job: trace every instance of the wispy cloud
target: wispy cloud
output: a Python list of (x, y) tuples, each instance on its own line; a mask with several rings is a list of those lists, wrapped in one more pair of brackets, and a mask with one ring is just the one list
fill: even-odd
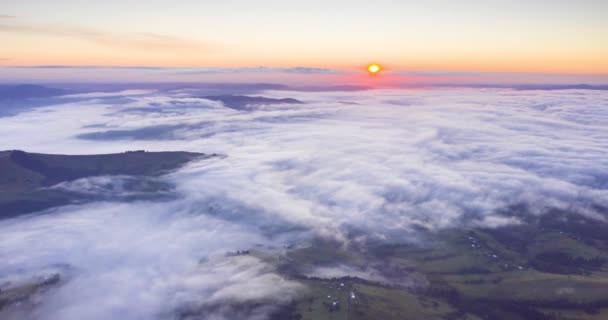
[(253, 67), (216, 68), (212, 67), (204, 68), (183, 68), (167, 67), (145, 66), (101, 66), (89, 65), (81, 66), (59, 65), (37, 65), (35, 66), (15, 66), (11, 68), (36, 69), (63, 69), (72, 70), (76, 69), (89, 70), (95, 69), (104, 70), (133, 70), (146, 71), (170, 75), (187, 75), (220, 74), (243, 73), (274, 73), (297, 74), (347, 74), (353, 71), (332, 69), (325, 68), (297, 67), (267, 67), (263, 66)]
[(147, 32), (123, 33), (117, 33), (81, 26), (62, 24), (47, 24), (26, 22), (15, 17), (9, 16), (0, 16), (0, 32), (5, 32), (27, 34), (42, 35), (54, 37), (65, 37), (94, 43), (105, 46), (116, 47), (138, 50), (196, 50), (205, 51), (209, 50), (212, 46), (199, 40), (187, 39), (170, 35)]
[(70, 69), (68, 70), (78, 69), (89, 70), (101, 69), (132, 70), (163, 70), (168, 69), (164, 67), (146, 66), (107, 66), (85, 65), (35, 65), (33, 66), (10, 66), (10, 68), (17, 69), (21, 68), (22, 69)]
[(465, 71), (459, 71), (437, 70), (397, 70), (392, 72), (394, 73), (403, 75), (422, 76), (479, 76), (484, 74), (483, 72)]
[(269, 67), (260, 66), (256, 67), (218, 68), (170, 68), (160, 69), (159, 71), (176, 74), (188, 74), (190, 75), (197, 74), (232, 73), (279, 73), (302, 74), (341, 74), (348, 73), (348, 71), (333, 69), (302, 67)]

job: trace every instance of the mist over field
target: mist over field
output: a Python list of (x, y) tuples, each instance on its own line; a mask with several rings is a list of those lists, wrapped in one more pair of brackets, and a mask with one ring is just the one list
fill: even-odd
[[(48, 103), (0, 118), (0, 150), (17, 149), (40, 153), (85, 154), (115, 153), (130, 150), (164, 151), (179, 150), (226, 156), (194, 161), (170, 174), (153, 179), (171, 186), (157, 192), (164, 197), (126, 201), (115, 195), (147, 191), (146, 182), (130, 183), (125, 175), (84, 178), (52, 187), (105, 196), (101, 200), (58, 207), (42, 212), (0, 221), (0, 287), (60, 273), (62, 282), (30, 306), (4, 311), (6, 319), (176, 319), (195, 310), (207, 310), (208, 319), (235, 319), (242, 310), (231, 307), (241, 302), (288, 302), (307, 288), (280, 275), (270, 259), (226, 253), (260, 247), (280, 257), (285, 247), (320, 238), (335, 241), (346, 248), (369, 242), (423, 242), (419, 234), (455, 228), (493, 228), (526, 223), (527, 219), (553, 212), (568, 212), (606, 223), (608, 206), (608, 91), (438, 88), (316, 92), (302, 91), (262, 91), (249, 95), (275, 99), (292, 98), (302, 103), (235, 102), (239, 108), (194, 90), (135, 90), (89, 93), (48, 98)], [(385, 281), (374, 269), (358, 270), (345, 266), (317, 269), (314, 274), (364, 276)], [(273, 308), (261, 305), (247, 315), (263, 320)]]

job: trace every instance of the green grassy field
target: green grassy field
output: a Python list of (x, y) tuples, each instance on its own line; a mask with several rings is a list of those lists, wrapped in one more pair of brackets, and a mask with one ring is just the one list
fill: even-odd
[[(298, 300), (298, 310), (303, 319), (388, 319), (503, 319), (540, 320), (606, 319), (608, 307), (608, 275), (605, 262), (606, 254), (604, 242), (553, 229), (535, 228), (514, 233), (527, 237), (518, 243), (493, 230), (448, 230), (426, 236), (433, 241), (419, 243), (380, 245), (363, 249), (333, 245), (319, 241), (311, 243), (308, 247), (293, 250), (287, 254), (288, 263), (298, 267), (286, 268), (292, 272), (322, 266), (348, 264), (354, 268), (374, 267), (384, 273), (389, 279), (396, 274), (424, 275), (428, 283), (424, 286), (404, 286), (395, 280), (394, 285), (376, 283), (356, 278), (321, 279), (309, 278), (301, 281), (310, 288), (310, 293)], [(551, 272), (536, 261), (548, 253), (559, 253), (558, 257), (565, 257), (568, 268), (557, 268)], [(328, 306), (333, 301), (339, 301), (340, 308), (336, 310)], [(349, 292), (354, 292), (357, 298), (349, 302)], [(594, 259), (599, 263), (588, 264)]]

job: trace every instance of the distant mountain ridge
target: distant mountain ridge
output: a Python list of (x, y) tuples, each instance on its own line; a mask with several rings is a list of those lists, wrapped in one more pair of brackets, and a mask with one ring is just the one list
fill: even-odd
[(70, 91), (56, 88), (37, 85), (29, 84), (21, 84), (19, 85), (0, 85), (0, 101), (22, 100), (26, 99), (47, 98), (57, 96), (65, 95), (70, 93)]

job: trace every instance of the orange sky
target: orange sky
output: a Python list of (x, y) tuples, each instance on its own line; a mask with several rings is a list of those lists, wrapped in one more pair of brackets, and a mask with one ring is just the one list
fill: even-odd
[(144, 2), (111, 0), (96, 4), (69, 0), (47, 1), (22, 0), (3, 5), (0, 15), (0, 66), (68, 65), (73, 66), (153, 66), (176, 67), (313, 67), (346, 70), (357, 70), (374, 60), (393, 70), (420, 70), (593, 74), (608, 74), (608, 23), (604, 13), (608, 11), (608, 1), (587, 0), (573, 1), (477, 1), (473, 0), (456, 3), (448, 0), (412, 1), (310, 1), (298, 4), (284, 1), (241, 1), (233, 0), (217, 3), (184, 0), (177, 5), (161, 0)]

